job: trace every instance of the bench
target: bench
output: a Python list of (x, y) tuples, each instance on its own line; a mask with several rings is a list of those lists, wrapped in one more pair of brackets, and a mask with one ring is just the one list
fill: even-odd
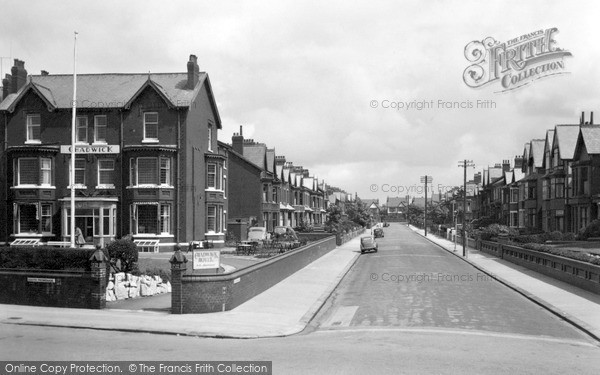
[(47, 244), (49, 246), (61, 247), (62, 248), (71, 247), (71, 242), (69, 241), (48, 241)]
[(140, 252), (151, 252), (158, 253), (159, 251), (159, 240), (134, 240), (133, 242), (135, 243), (138, 248)]
[(10, 246), (39, 246), (40, 244), (40, 239), (15, 239), (14, 241), (10, 243)]

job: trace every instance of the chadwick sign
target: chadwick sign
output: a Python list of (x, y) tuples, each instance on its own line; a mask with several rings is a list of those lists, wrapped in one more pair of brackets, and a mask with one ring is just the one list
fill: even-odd
[(501, 88), (498, 92), (509, 91), (526, 85), (540, 78), (568, 73), (565, 69), (564, 57), (572, 56), (570, 52), (557, 47), (555, 36), (558, 32), (557, 28), (542, 29), (514, 38), (502, 43), (491, 37), (487, 37), (481, 41), (472, 41), (465, 47), (464, 54), (467, 60), (472, 64), (466, 68), (463, 74), (463, 79), (466, 85), (473, 88), (477, 88), (496, 83), (500, 84)]

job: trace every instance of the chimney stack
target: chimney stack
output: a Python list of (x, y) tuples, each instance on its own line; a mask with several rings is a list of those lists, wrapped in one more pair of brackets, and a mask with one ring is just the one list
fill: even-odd
[(518, 155), (517, 155), (514, 160), (514, 168), (517, 169), (522, 169), (523, 165), (523, 157)]
[(482, 178), (481, 172), (478, 172), (474, 174), (474, 176), (473, 180), (475, 184), (481, 184)]
[(10, 74), (6, 74), (4, 79), (2, 81), (2, 88), (3, 86), (2, 93), (2, 99), (5, 99), (10, 93), (12, 78)]
[(593, 122), (593, 110), (590, 115), (590, 125), (591, 125), (595, 124)]
[(27, 72), (24, 67), (24, 62), (18, 59), (14, 59), (14, 65), (11, 69), (12, 81), (10, 91), (10, 93), (16, 93), (22, 87), (26, 84), (27, 78)]
[(189, 62), (188, 60), (187, 67), (187, 88), (190, 89), (194, 89), (196, 86), (199, 80), (199, 67), (197, 63), (197, 56), (195, 55), (190, 55)]
[(242, 131), (242, 125), (240, 125), (240, 132), (238, 133), (234, 133), (232, 137), (232, 147), (234, 151), (241, 155), (243, 155), (243, 149), (244, 139)]
[(510, 171), (510, 160), (503, 160), (502, 167), (503, 172), (507, 172)]

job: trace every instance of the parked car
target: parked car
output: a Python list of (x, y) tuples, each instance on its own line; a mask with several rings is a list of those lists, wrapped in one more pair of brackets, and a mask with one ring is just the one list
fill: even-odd
[(295, 231), (289, 226), (276, 226), (273, 231), (273, 237), (280, 240), (287, 241), (296, 241), (299, 239), (298, 238)]
[(384, 237), (384, 232), (382, 228), (376, 228), (373, 230), (373, 234), (375, 238), (382, 237)]
[(250, 227), (248, 231), (248, 241), (255, 242), (261, 242), (265, 241), (269, 239), (269, 234), (267, 231), (266, 227)]
[(365, 237), (361, 237), (360, 246), (361, 253), (368, 251), (378, 252), (378, 246), (373, 236), (363, 236)]

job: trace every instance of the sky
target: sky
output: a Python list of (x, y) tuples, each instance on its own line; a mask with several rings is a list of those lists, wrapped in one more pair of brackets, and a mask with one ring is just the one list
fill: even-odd
[[(522, 154), (526, 141), (543, 138), (557, 124), (577, 124), (581, 113), (595, 111), (600, 123), (600, 49), (596, 37), (600, 12), (600, 3), (592, 1), (344, 1), (173, 1), (105, 1), (101, 2), (65, 1), (0, 1), (0, 52), (3, 74), (9, 72), (14, 57), (24, 61), (29, 74), (73, 72), (73, 32), (77, 31), (77, 73), (185, 72), (190, 53), (198, 56), (199, 69), (209, 74), (223, 126), (218, 138), (230, 144), (232, 134), (243, 126), (243, 136), (264, 143), (291, 162), (309, 169), (312, 175), (362, 198), (378, 198), (383, 203), (387, 197), (423, 194), (420, 176), (432, 176), (433, 191), (446, 190), (463, 182), (463, 172), (457, 161), (471, 159), (476, 167), (467, 169), (468, 178), (485, 168)], [(499, 81), (477, 88), (467, 86), (462, 75), (471, 64), (464, 55), (467, 44), (490, 37), (501, 43), (556, 27), (552, 45), (572, 54), (562, 59), (561, 73), (537, 80), (515, 90), (504, 91)]]

